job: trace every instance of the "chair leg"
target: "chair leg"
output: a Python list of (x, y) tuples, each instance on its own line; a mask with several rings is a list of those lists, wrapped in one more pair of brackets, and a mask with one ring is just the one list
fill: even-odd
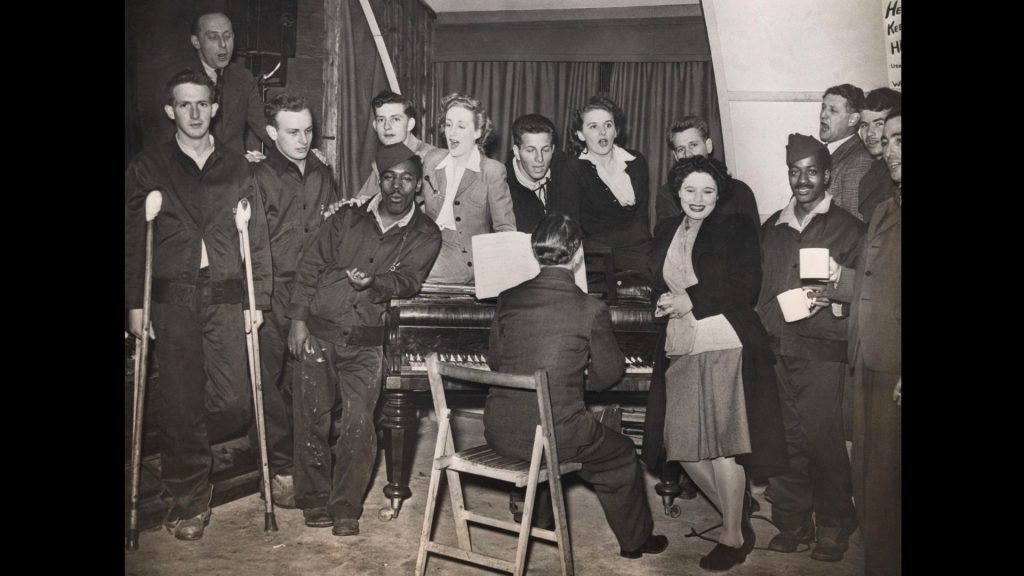
[(524, 503), (523, 517), (518, 538), (513, 574), (515, 576), (522, 576), (525, 572), (525, 564), (532, 526), (532, 519), (540, 470), (541, 456), (543, 451), (542, 436), (538, 425), (538, 431), (535, 439), (528, 478), (527, 487)]
[(438, 498), (439, 486), (441, 475), (441, 470), (436, 468), (432, 470), (427, 496), (424, 521), (422, 529), (415, 571), (415, 576), (424, 576), (427, 557), (427, 543), (431, 541), (431, 537), (434, 519), (436, 514), (436, 506)]
[(446, 470), (451, 500), (457, 538), (460, 548), (472, 552), (472, 548), (468, 524), (466, 517), (466, 508), (462, 489), (460, 473), (450, 470)]
[(561, 478), (550, 471), (548, 479), (554, 513), (555, 525), (561, 568), (563, 576), (574, 576), (574, 566), (571, 541), (566, 521), (566, 515), (565, 502)]

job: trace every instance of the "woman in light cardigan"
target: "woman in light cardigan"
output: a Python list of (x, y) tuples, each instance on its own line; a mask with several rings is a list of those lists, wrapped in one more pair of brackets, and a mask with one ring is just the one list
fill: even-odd
[(459, 93), (451, 93), (442, 100), (444, 122), (443, 126), (448, 148), (433, 150), (424, 157), (424, 211), (442, 230), (442, 249), (426, 282), (449, 284), (472, 284), (474, 279), (472, 256), (472, 237), (478, 234), (516, 230), (515, 216), (504, 165), (483, 155), (482, 150), (493, 136), (493, 124), (483, 106), (473, 97)]

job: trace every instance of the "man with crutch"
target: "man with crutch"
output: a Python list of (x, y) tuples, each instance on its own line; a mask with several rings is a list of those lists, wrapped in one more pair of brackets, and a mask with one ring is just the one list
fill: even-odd
[[(265, 208), (272, 255), (273, 279), (272, 305), (259, 332), (259, 347), (262, 364), (262, 381), (269, 469), (272, 480), (274, 505), (289, 508), (295, 508), (293, 481), (292, 385), (293, 359), (286, 347), (291, 322), (285, 314), (290, 301), (292, 286), (299, 261), (323, 222), (325, 209), (338, 198), (329, 167), (311, 153), (314, 133), (312, 112), (305, 98), (282, 92), (268, 101), (264, 108), (267, 133), (275, 145), (266, 151), (266, 159), (254, 167), (259, 194)], [(249, 436), (254, 444), (257, 440), (254, 430)]]
[[(212, 82), (202, 71), (182, 70), (167, 82), (165, 112), (176, 124), (175, 136), (140, 153), (126, 171), (125, 238), (125, 298), (131, 332), (138, 338), (151, 329), (161, 373), (158, 400), (161, 404), (162, 425), (160, 430), (161, 472), (168, 509), (163, 525), (180, 540), (201, 539), (210, 516), (212, 453), (209, 445), (246, 430), (252, 416), (250, 384), (248, 380), (243, 306), (247, 299), (241, 251), (233, 212), (240, 199), (247, 199), (253, 210), (248, 224), (257, 324), (262, 322), (262, 310), (270, 309), (271, 266), (265, 214), (244, 155), (223, 147), (209, 132), (211, 119), (217, 112)], [(154, 226), (151, 323), (143, 327), (143, 291), (145, 263), (145, 197), (155, 189), (163, 194), (162, 208)]]

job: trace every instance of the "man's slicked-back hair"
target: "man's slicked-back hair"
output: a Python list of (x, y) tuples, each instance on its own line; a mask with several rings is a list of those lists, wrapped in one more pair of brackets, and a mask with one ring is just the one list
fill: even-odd
[(537, 225), (531, 236), (531, 244), (535, 256), (541, 265), (562, 265), (570, 263), (582, 243), (582, 232), (578, 223), (571, 218), (557, 211), (553, 211), (544, 217)]
[(413, 120), (418, 124), (417, 112), (412, 100), (400, 94), (394, 92), (389, 89), (385, 89), (375, 95), (371, 102), (371, 110), (375, 116), (378, 109), (387, 104), (402, 104), (404, 107), (404, 112), (407, 117)]
[(556, 144), (557, 139), (557, 135), (555, 127), (552, 121), (543, 115), (533, 113), (521, 116), (514, 121), (512, 128), (513, 141), (515, 145), (521, 146), (523, 134), (528, 133), (532, 134), (543, 133), (551, 134), (552, 144)]
[(312, 117), (312, 111), (303, 96), (296, 96), (286, 93), (280, 93), (265, 104), (264, 109), (264, 113), (267, 124), (277, 128), (276, 116), (280, 111), (299, 112), (305, 110), (309, 110)]
[(671, 149), (673, 135), (683, 132), (692, 128), (697, 129), (703, 141), (709, 139), (709, 126), (705, 119), (701, 117), (693, 115), (689, 115), (684, 117), (680, 120), (673, 122), (668, 131), (667, 136), (667, 141)]
[(851, 84), (840, 84), (842, 85), (833, 86), (827, 89), (823, 95), (823, 98), (829, 95), (837, 95), (843, 97), (846, 102), (848, 113), (860, 112), (864, 106), (864, 94), (863, 90)]
[(165, 93), (167, 105), (174, 106), (174, 89), (178, 86), (184, 84), (194, 84), (207, 87), (212, 101), (215, 90), (214, 84), (204, 71), (196, 71), (190, 68), (186, 68), (173, 75), (168, 81), (165, 86)]
[(893, 89), (886, 87), (882, 87), (871, 91), (866, 95), (862, 110), (866, 110), (878, 112), (895, 109), (901, 105), (901, 94)]
[(200, 11), (196, 12), (191, 24), (191, 35), (199, 37), (200, 31), (200, 22), (203, 17), (214, 15), (220, 15), (226, 17), (230, 23), (231, 22), (230, 18), (226, 13), (216, 10), (210, 10), (206, 11)]

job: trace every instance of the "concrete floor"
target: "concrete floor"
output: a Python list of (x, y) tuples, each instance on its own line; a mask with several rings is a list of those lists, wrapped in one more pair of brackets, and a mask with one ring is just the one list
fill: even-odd
[[(180, 542), (162, 528), (141, 533), (138, 551), (125, 552), (125, 574), (142, 576), (241, 575), (407, 575), (414, 570), (436, 428), (432, 415), (421, 420), (420, 434), (411, 481), (412, 497), (406, 501), (399, 517), (385, 523), (377, 519), (377, 510), (387, 504), (381, 490), (387, 482), (381, 457), (360, 524), (361, 534), (350, 537), (333, 537), (330, 530), (304, 527), (301, 510), (276, 510), (279, 531), (268, 535), (263, 532), (263, 503), (256, 494), (216, 507), (203, 538), (195, 542)], [(566, 482), (568, 516), (577, 574), (585, 575), (702, 574), (697, 561), (715, 544), (686, 535), (718, 524), (721, 518), (702, 495), (693, 500), (678, 500), (683, 514), (674, 520), (663, 514), (661, 502), (654, 490), (655, 476), (647, 475), (649, 501), (656, 523), (655, 532), (667, 535), (670, 547), (661, 554), (631, 561), (620, 557), (616, 540), (607, 525), (594, 492), (576, 478)], [(785, 555), (764, 549), (777, 530), (759, 516), (770, 517), (770, 504), (763, 498), (763, 489), (755, 487), (754, 492), (762, 508), (753, 521), (758, 545), (745, 562), (728, 572), (732, 575), (852, 576), (863, 573), (863, 550), (858, 532), (842, 562), (828, 563), (812, 560), (809, 551)], [(468, 508), (508, 518), (508, 485), (463, 476)], [(480, 526), (470, 528), (475, 547), (484, 553), (511, 558), (516, 544), (512, 535)], [(528, 573), (559, 574), (555, 545), (535, 540), (530, 550)], [(428, 562), (427, 573), (456, 575), (496, 573), (432, 555)], [(435, 539), (455, 544), (454, 527), (445, 490), (444, 508), (435, 527)], [(466, 421), (458, 425), (465, 441), (471, 444), (483, 442), (480, 422)]]

